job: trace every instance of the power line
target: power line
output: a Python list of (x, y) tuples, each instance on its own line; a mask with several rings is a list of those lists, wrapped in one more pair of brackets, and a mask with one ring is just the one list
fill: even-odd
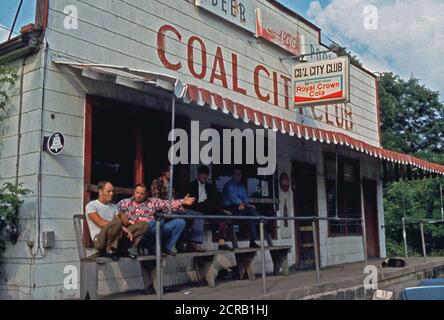
[[(2, 29), (9, 32), (12, 30), (4, 26), (0, 25), (0, 29)], [(20, 34), (17, 32), (13, 32), (13, 34), (18, 34), (16, 35)]]
[(17, 20), (20, 14), (21, 9), (23, 4), (23, 0), (20, 0), (20, 2), (15, 15), (14, 19), (9, 36), (8, 35), (8, 40), (10, 39), (13, 33), (13, 31), (16, 25)]

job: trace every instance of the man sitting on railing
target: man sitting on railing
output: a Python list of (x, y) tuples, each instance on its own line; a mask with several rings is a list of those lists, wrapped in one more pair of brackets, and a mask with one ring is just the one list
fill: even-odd
[[(242, 172), (240, 168), (233, 168), (232, 179), (226, 183), (223, 189), (223, 205), (225, 209), (231, 211), (234, 215), (245, 216), (259, 216), (254, 205), (249, 204), (249, 200), (246, 188), (242, 183)], [(255, 242), (257, 239), (257, 229), (256, 231), (257, 221), (255, 220), (248, 220), (249, 227), (250, 247), (253, 248), (259, 248), (259, 245)]]
[[(196, 199), (191, 209), (209, 215), (231, 215), (232, 213), (222, 208), (221, 202), (221, 198), (215, 186), (209, 183), (208, 184), (209, 168), (206, 166), (200, 166), (198, 169), (198, 175), (195, 181), (191, 182), (187, 190), (188, 194)], [(222, 220), (217, 222), (218, 228), (218, 232), (217, 236), (218, 240), (218, 250), (224, 250), (233, 251), (233, 249), (225, 243), (227, 236), (228, 230), (227, 222)]]
[[(135, 246), (137, 246), (142, 237), (147, 230), (148, 226), (146, 222), (135, 223), (130, 225), (124, 215), (120, 214), (116, 205), (111, 202), (113, 197), (114, 187), (109, 181), (103, 181), (98, 183), (98, 191), (99, 195), (98, 199), (88, 203), (85, 210), (89, 229), (94, 242), (94, 246), (101, 254), (114, 260), (118, 260), (120, 254), (117, 251), (122, 239), (122, 233), (125, 233), (129, 241)], [(134, 254), (128, 252), (123, 254), (132, 258), (137, 258)]]
[[(168, 213), (170, 208), (170, 201), (154, 198), (146, 199), (146, 187), (140, 184), (135, 187), (134, 194), (132, 198), (125, 199), (119, 202), (118, 207), (120, 212), (127, 217), (130, 224), (136, 224), (140, 222), (148, 223), (148, 230), (140, 246), (145, 246), (152, 251), (155, 244), (156, 226), (155, 215), (157, 212)], [(163, 244), (162, 249), (162, 254), (175, 256), (176, 254), (173, 249), (182, 233), (186, 223), (184, 219), (174, 219), (161, 221), (161, 239)], [(187, 197), (180, 200), (173, 200), (171, 210), (174, 214), (183, 209), (183, 205), (192, 205), (195, 198)]]

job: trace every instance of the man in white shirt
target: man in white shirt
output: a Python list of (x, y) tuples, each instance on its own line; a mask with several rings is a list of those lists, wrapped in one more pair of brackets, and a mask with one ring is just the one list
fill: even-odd
[[(128, 239), (132, 242), (133, 236), (130, 231), (125, 227), (129, 225), (128, 220), (125, 215), (119, 214), (117, 206), (111, 202), (113, 197), (113, 193), (114, 189), (112, 184), (106, 180), (98, 183), (98, 191), (99, 195), (98, 199), (87, 204), (85, 212), (91, 237), (93, 239), (94, 247), (104, 256), (109, 257), (116, 261), (119, 257), (117, 252), (119, 241), (123, 233), (125, 233)], [(135, 258), (133, 254), (128, 254), (131, 258)]]

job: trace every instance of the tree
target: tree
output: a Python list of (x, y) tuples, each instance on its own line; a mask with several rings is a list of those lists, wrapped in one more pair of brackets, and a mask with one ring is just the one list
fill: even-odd
[[(5, 230), (11, 236), (15, 236), (12, 231), (17, 228), (18, 212), (19, 208), (22, 203), (20, 197), (28, 194), (31, 190), (22, 189), (21, 186), (15, 186), (10, 183), (6, 183), (0, 190), (0, 237)], [(9, 97), (10, 87), (14, 86), (16, 81), (16, 69), (0, 65), (0, 128), (3, 127), (2, 122), (8, 117)], [(1, 260), (3, 251), (5, 250), (5, 244), (4, 239), (0, 238), (0, 260)]]
[(14, 86), (17, 78), (16, 72), (15, 68), (8, 67), (0, 64), (0, 123), (6, 119), (7, 115), (7, 109), (9, 102), (9, 96), (8, 91), (9, 87)]
[[(383, 73), (379, 78), (379, 93), (381, 117), (382, 144), (385, 148), (413, 155), (435, 163), (444, 164), (444, 155), (442, 151), (444, 143), (444, 106), (439, 100), (439, 93), (431, 90), (420, 84), (419, 80), (412, 77), (407, 81), (392, 73)], [(439, 187), (444, 182), (443, 178), (417, 180), (406, 182), (394, 182), (386, 184), (384, 191), (384, 204), (386, 225), (390, 226), (386, 230), (388, 255), (399, 255), (402, 251), (402, 227), (400, 223), (405, 211), (406, 217), (420, 219), (441, 219)], [(428, 250), (441, 250), (444, 245), (444, 227), (440, 225), (429, 225), (424, 228)], [(407, 231), (409, 244), (415, 252), (421, 252), (421, 242), (420, 233), (417, 225), (408, 225)]]
[(381, 110), (381, 119), (382, 143), (384, 147), (404, 153), (415, 154), (422, 152), (442, 153), (444, 138), (444, 106), (439, 100), (439, 93), (431, 90), (420, 84), (418, 79), (412, 77), (407, 81), (392, 73), (383, 73), (379, 79), (379, 94)]
[(333, 42), (330, 46), (330, 50), (331, 50), (336, 53), (339, 57), (346, 56), (348, 56), (350, 59), (350, 63), (358, 67), (362, 67), (363, 66), (361, 62), (356, 55), (354, 55), (344, 47), (341, 46), (336, 43)]

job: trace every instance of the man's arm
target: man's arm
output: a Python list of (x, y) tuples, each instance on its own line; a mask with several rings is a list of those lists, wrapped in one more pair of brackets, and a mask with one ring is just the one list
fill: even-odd
[(118, 217), (119, 215), (122, 221), (123, 225), (124, 226), (126, 227), (130, 225), (129, 220), (127, 214), (128, 213), (127, 206), (127, 200), (122, 200), (117, 204), (118, 212), (119, 212)]
[[(150, 203), (156, 211), (168, 211), (170, 207), (170, 200), (152, 199), (151, 198)], [(178, 200), (173, 200), (172, 203), (172, 211), (175, 211), (179, 209), (184, 205), (190, 206), (194, 203), (195, 199), (186, 195), (184, 199)]]
[(247, 189), (244, 187), (242, 187), (242, 195), (241, 199), (243, 204), (247, 204), (249, 203), (249, 199)]
[(133, 242), (133, 237), (134, 237), (132, 233), (124, 226), (122, 226), (122, 230), (126, 235), (130, 242)]
[(90, 219), (100, 228), (102, 228), (108, 224), (109, 222), (101, 217), (97, 212), (92, 212), (87, 214)]
[(124, 227), (128, 227), (130, 225), (128, 217), (125, 212), (119, 212), (119, 215), (122, 221), (122, 223)]
[[(154, 199), (150, 199), (150, 203), (156, 213), (158, 211), (162, 211), (164, 212), (169, 210), (170, 202), (169, 200), (164, 200), (156, 198), (152, 198)], [(173, 211), (178, 209), (183, 205), (183, 201), (181, 200), (173, 200), (172, 203), (172, 209)]]
[(240, 206), (243, 202), (241, 198), (235, 193), (234, 187), (231, 183), (230, 185), (228, 185), (226, 190), (225, 191), (225, 197), (234, 205)]

